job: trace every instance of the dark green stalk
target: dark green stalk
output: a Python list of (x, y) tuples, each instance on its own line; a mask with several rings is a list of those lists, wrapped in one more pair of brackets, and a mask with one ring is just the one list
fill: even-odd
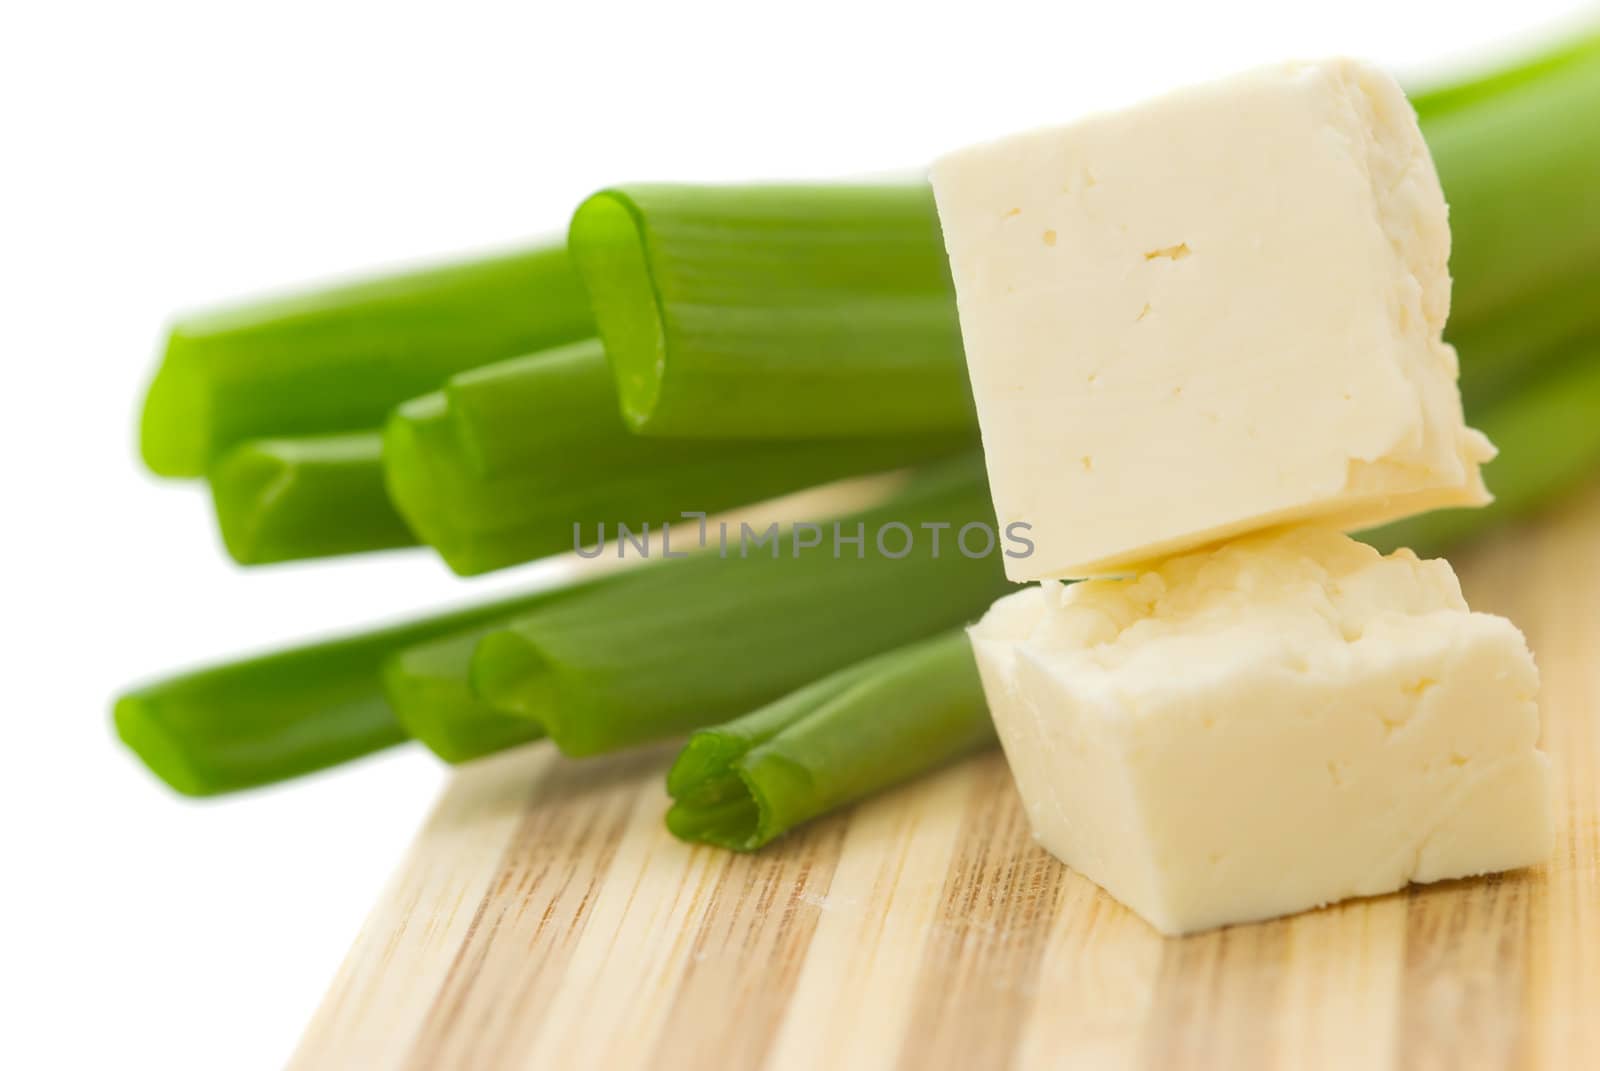
[(692, 734), (667, 776), (667, 788), (674, 802), (666, 817), (669, 830), (679, 838), (744, 851), (754, 850), (806, 821), (928, 771), (994, 742), (995, 734), (965, 631), (958, 630), (876, 657), (816, 681), (752, 713)]
[(385, 699), (381, 677), (385, 662), (402, 650), (557, 602), (604, 582), (593, 581), (548, 589), (520, 597), (187, 672), (134, 689), (116, 700), (113, 718), (120, 737), (156, 775), (177, 791), (194, 796), (208, 796), (271, 783), (342, 763), (401, 742), (407, 737)]
[[(472, 672), (475, 689), (492, 706), (536, 720), (567, 755), (589, 755), (671, 736), (746, 712), (846, 665), (973, 619), (1006, 590), (997, 545), (1020, 550), (1018, 543), (992, 542), (986, 555), (970, 559), (958, 549), (958, 530), (971, 522), (994, 523), (980, 461), (971, 457), (935, 466), (879, 507), (821, 525), (796, 529), (759, 548), (730, 531), (728, 557), (722, 557), (719, 532), (711, 532), (707, 551), (631, 573), (626, 581), (584, 598), (542, 609), (490, 632), (479, 645)], [(893, 525), (901, 523), (914, 538), (905, 558), (889, 558), (877, 544), (880, 535), (890, 553), (907, 551), (905, 534)], [(975, 554), (987, 549), (974, 528), (967, 546)], [(865, 536), (862, 548), (839, 543), (836, 536)], [(943, 524), (936, 553), (928, 526)]]
[(551, 245), (527, 251), (415, 271), (184, 318), (172, 326), (164, 357), (147, 395), (141, 426), (141, 449), (148, 468), (163, 476), (198, 477), (228, 448), (250, 439), (290, 437), (379, 428), (392, 405), (434, 388), (457, 371), (591, 335), (594, 326), (563, 246)]
[(976, 437), (969, 431), (915, 437), (751, 442), (664, 442), (634, 437), (618, 417), (613, 385), (599, 341), (590, 341), (458, 374), (445, 389), (401, 405), (387, 427), (384, 454), (390, 496), (412, 529), (461, 575), (472, 575), (553, 554), (596, 543), (602, 526), (610, 539), (622, 523), (635, 533), (682, 520), (683, 511), (718, 512), (846, 477), (889, 470), (973, 447)]
[(241, 565), (255, 565), (416, 545), (417, 539), (391, 504), (384, 484), (381, 435), (375, 431), (249, 441), (227, 452), (210, 470), (209, 483), (221, 535), (230, 556)]

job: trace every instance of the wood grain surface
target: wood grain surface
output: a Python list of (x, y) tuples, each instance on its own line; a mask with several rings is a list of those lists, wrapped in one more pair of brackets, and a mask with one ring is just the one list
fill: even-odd
[(1600, 1065), (1600, 492), (1461, 557), (1464, 585), (1475, 608), (1508, 615), (1527, 632), (1543, 671), (1544, 744), (1558, 769), (1558, 848), (1547, 866), (1485, 879), (1440, 883), (1268, 922), (1168, 940), (1034, 845), (1000, 755), (985, 755), (818, 823), (752, 857), (682, 845), (664, 832), (662, 773), (671, 749), (573, 763), (540, 744), (460, 770), (361, 933), (294, 1057), (296, 1068), (907, 1068), (1081, 1067), (1580, 1068)]

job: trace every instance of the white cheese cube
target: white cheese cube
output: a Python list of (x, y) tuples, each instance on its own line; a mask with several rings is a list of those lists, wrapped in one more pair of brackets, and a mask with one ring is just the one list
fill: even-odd
[(1265, 526), (1312, 519), (1349, 530), (1440, 506), (1486, 503), (1478, 468), (1494, 449), (1462, 420), (1455, 353), (1441, 339), (1450, 301), (1448, 211), (1413, 111), (1390, 76), (1362, 64), (1342, 60), (1265, 69), (1105, 115), (960, 151), (937, 162), (931, 174), (958, 298), (961, 325), (998, 520), (1030, 525), (1035, 552), (1006, 562), (1012, 580), (1102, 575)]
[(1043, 846), (1169, 935), (1271, 917), (1402, 886), (1535, 864), (1552, 851), (1550, 765), (1539, 750), (1536, 667), (1519, 631), (1504, 618), (1469, 611), (1449, 565), (1400, 551), (1386, 558), (1330, 528), (1302, 528), (1261, 535), (1170, 561), (1134, 578), (1036, 586), (998, 601), (971, 633), (990, 708), (1036, 836)]

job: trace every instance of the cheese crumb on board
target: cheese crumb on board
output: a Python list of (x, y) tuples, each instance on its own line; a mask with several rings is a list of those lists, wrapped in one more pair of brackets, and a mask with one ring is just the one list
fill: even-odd
[(1547, 859), (1553, 845), (1550, 761), (1538, 748), (1537, 671), (1521, 633), (1504, 618), (1469, 611), (1449, 564), (1400, 551), (1387, 557), (1331, 528), (1302, 527), (1265, 533), (1171, 560), (1135, 577), (1033, 586), (997, 602), (971, 634), (989, 705), (1036, 836), (1043, 846), (1169, 935), (1275, 916), (1404, 886), (1525, 866)]
[(1440, 506), (1481, 505), (1489, 500), (1478, 471), (1495, 451), (1462, 420), (1455, 351), (1441, 340), (1450, 302), (1447, 206), (1413, 111), (1391, 76), (1351, 60), (1270, 67), (1107, 114), (962, 150), (937, 161), (931, 174), (950, 261), (996, 511), (1002, 524), (1027, 523), (1035, 552), (1005, 563), (1013, 581), (1113, 573), (1268, 525), (1312, 520), (1350, 531)]

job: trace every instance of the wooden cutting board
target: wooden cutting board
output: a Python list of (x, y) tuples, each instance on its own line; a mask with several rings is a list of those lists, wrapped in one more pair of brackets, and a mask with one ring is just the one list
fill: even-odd
[(1548, 866), (1486, 879), (1450, 882), (1182, 939), (1167, 939), (1034, 845), (999, 754), (983, 756), (828, 819), (751, 857), (682, 845), (664, 832), (662, 773), (671, 749), (572, 763), (540, 744), (459, 771), (358, 938), (295, 1055), (295, 1068), (902, 1068), (1087, 1067), (1580, 1068), (1600, 1065), (1600, 492), (1462, 558), (1463, 581), (1474, 607), (1508, 615), (1526, 630), (1544, 672), (1544, 743), (1558, 770), (1558, 846)]

